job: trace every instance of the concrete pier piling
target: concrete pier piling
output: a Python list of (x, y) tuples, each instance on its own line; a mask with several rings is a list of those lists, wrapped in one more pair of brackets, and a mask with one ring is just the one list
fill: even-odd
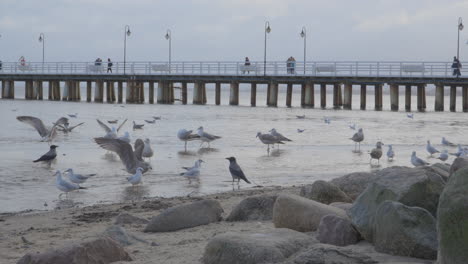
[(182, 82), (181, 87), (182, 93), (181, 91), (182, 100), (182, 104), (186, 105), (187, 103), (187, 82)]
[(286, 106), (290, 108), (292, 105), (292, 99), (293, 85), (292, 83), (288, 83), (287, 86), (286, 104)]
[(154, 82), (150, 81), (149, 84), (149, 93), (148, 91), (149, 102), (150, 104), (154, 104)]
[(277, 107), (278, 97), (278, 83), (274, 82), (270, 82), (268, 85), (267, 98), (267, 106)]
[(391, 111), (398, 111), (399, 109), (399, 85), (397, 84), (390, 84), (390, 97)]
[(98, 102), (102, 103), (103, 102), (104, 92), (104, 82), (102, 81), (96, 81), (95, 84), (94, 102)]
[(321, 103), (321, 107), (322, 109), (326, 108), (326, 84), (322, 83), (320, 85), (320, 90), (321, 88), (320, 92), (321, 100), (320, 99)]
[(232, 105), (239, 105), (239, 83), (237, 82), (231, 82), (230, 85), (230, 100), (229, 104)]
[(348, 83), (347, 82), (344, 86), (344, 97), (343, 108), (349, 110), (353, 109), (352, 108), (352, 84)]
[(303, 106), (313, 108), (314, 106), (314, 84), (309, 82), (303, 85), (304, 89), (304, 102)]
[(221, 103), (221, 84), (220, 82), (216, 82), (215, 85), (215, 103), (216, 105), (220, 105)]
[(106, 101), (109, 103), (114, 103), (116, 99), (115, 96), (114, 83), (113, 81), (109, 81), (107, 82), (106, 83)]
[(255, 83), (251, 83), (251, 98), (250, 103), (251, 101), (251, 106), (255, 107), (256, 105), (256, 96), (257, 84)]
[(424, 112), (425, 110), (425, 84), (418, 84), (417, 87), (417, 110), (421, 112)]
[(456, 110), (456, 90), (457, 86), (455, 85), (451, 85), (450, 88), (450, 110), (451, 112), (455, 112)]
[(339, 84), (334, 84), (333, 87), (333, 105), (334, 109), (339, 109), (341, 107), (340, 103), (340, 99), (341, 85)]
[(33, 81), (29, 81), (29, 80), (25, 82), (25, 98), (26, 100), (30, 100), (34, 99), (33, 96)]
[(360, 109), (362, 110), (366, 110), (366, 102), (367, 88), (366, 84), (361, 84), (360, 91)]
[(375, 87), (375, 110), (377, 111), (381, 111), (383, 108), (383, 84), (376, 84)]
[(193, 100), (193, 104), (203, 105), (206, 104), (207, 101), (206, 96), (206, 86), (204, 82), (195, 82), (194, 85)]
[(88, 102), (91, 102), (92, 100), (92, 81), (87, 81), (86, 84), (86, 99), (87, 97), (86, 101)]
[(468, 86), (466, 85), (462, 87), (462, 106), (463, 112), (468, 112)]
[(437, 111), (444, 111), (444, 88), (443, 84), (436, 84), (435, 93), (435, 103), (434, 110)]
[(34, 90), (36, 95), (35, 95), (34, 99), (39, 100), (43, 100), (43, 82), (41, 81), (33, 81), (33, 90)]
[(118, 83), (118, 93), (117, 97), (118, 103), (122, 103), (123, 101), (123, 83), (124, 82), (120, 81)]
[(306, 85), (304, 82), (302, 85), (301, 83), (301, 107), (305, 107), (305, 101)]
[(410, 112), (411, 110), (411, 92), (412, 86), (410, 85), (406, 85), (405, 88), (405, 111)]

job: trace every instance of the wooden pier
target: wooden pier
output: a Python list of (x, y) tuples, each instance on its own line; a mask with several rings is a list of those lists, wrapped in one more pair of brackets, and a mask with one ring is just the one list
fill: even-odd
[[(215, 84), (215, 105), (221, 105), (221, 92), (229, 92), (229, 105), (239, 105), (239, 84), (248, 84), (251, 88), (250, 106), (257, 106), (257, 85), (262, 84), (267, 86), (266, 106), (277, 107), (281, 84), (286, 86), (286, 107), (292, 107), (292, 99), (294, 89), (300, 89), (301, 99), (301, 107), (310, 108), (317, 106), (327, 108), (327, 93), (333, 97), (333, 109), (352, 109), (354, 100), (360, 100), (360, 110), (367, 110), (367, 90), (373, 90), (374, 100), (374, 110), (381, 111), (384, 104), (383, 99), (384, 87), (388, 89), (390, 100), (389, 104), (392, 112), (401, 110), (410, 111), (414, 110), (411, 103), (412, 87), (416, 87), (416, 110), (422, 112), (426, 110), (426, 85), (435, 85), (435, 98), (434, 111), (456, 110), (457, 94), (458, 89), (462, 89), (462, 112), (468, 112), (468, 78), (432, 78), (392, 77), (335, 77), (297, 76), (258, 76), (240, 75), (236, 76), (210, 75), (117, 75), (74, 75), (59, 74), (55, 75), (25, 74), (0, 74), (2, 99), (15, 99), (15, 83), (24, 82), (26, 100), (43, 100), (44, 85), (48, 87), (48, 100), (81, 101), (80, 86), (86, 86), (86, 102), (113, 103), (129, 103), (140, 104), (144, 103), (173, 104), (176, 100), (174, 91), (176, 86), (181, 91), (181, 104), (187, 104), (190, 100), (187, 96), (188, 87), (193, 87), (193, 97), (190, 101), (194, 104), (203, 105), (207, 103), (206, 84)], [(446, 89), (450, 91), (450, 104), (447, 109), (444, 104), (444, 93)], [(399, 98), (400, 90), (404, 93), (404, 108), (400, 106)], [(149, 92), (145, 94), (145, 86)]]

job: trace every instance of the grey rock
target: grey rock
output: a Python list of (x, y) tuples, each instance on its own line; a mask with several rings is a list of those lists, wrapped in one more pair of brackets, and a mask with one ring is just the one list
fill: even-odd
[(263, 220), (272, 220), (273, 208), (277, 195), (260, 195), (256, 196), (249, 197), (243, 200), (234, 208), (226, 219), (226, 221), (240, 221)]
[(109, 227), (105, 230), (104, 235), (109, 237), (113, 239), (117, 242), (122, 246), (127, 246), (132, 244), (128, 235), (126, 231), (123, 227), (116, 225), (114, 225)]
[(357, 198), (352, 207), (348, 212), (353, 224), (364, 239), (370, 242), (373, 242), (373, 230), (375, 213), (379, 205), (386, 200), (397, 201), (408, 206), (414, 206), (423, 208), (429, 211), (432, 215), (436, 215), (437, 206), (440, 194), (445, 186), (445, 182), (437, 173), (421, 168), (417, 168), (399, 167), (395, 166), (381, 170), (376, 174), (375, 179), (371, 182), (363, 193)]
[(374, 229), (374, 243), (376, 251), (387, 253), (394, 255), (405, 256), (427, 259), (436, 259), (438, 243), (437, 243), (436, 220), (427, 210), (417, 207), (408, 207), (398, 202), (390, 201), (384, 201), (378, 208), (376, 213)]
[(238, 233), (230, 232), (216, 236), (209, 241), (206, 247), (202, 259), (202, 263), (207, 264), (251, 264), (274, 263), (282, 262), (301, 249), (317, 242), (314, 238), (305, 234), (288, 229), (275, 229), (267, 233)]
[(353, 200), (354, 200), (365, 190), (367, 186), (375, 176), (375, 173), (363, 172), (357, 172), (351, 173), (334, 179), (329, 182), (342, 189), (341, 190), (345, 193)]
[(351, 208), (353, 204), (351, 203), (339, 202), (335, 202), (328, 205), (332, 206), (345, 210), (346, 212)]
[(321, 220), (318, 229), (318, 234), (317, 238), (321, 243), (330, 244), (338, 246), (345, 246), (355, 244), (359, 241), (360, 236), (356, 229), (352, 225), (351, 221), (335, 215), (325, 215)]
[(149, 221), (146, 219), (137, 217), (127, 213), (120, 213), (116, 218), (114, 222), (114, 224), (118, 225), (133, 224), (147, 224)]
[(445, 182), (447, 181), (450, 175), (450, 165), (445, 163), (436, 163), (429, 166), (427, 166), (421, 167), (427, 170), (429, 170), (441, 176)]
[(277, 199), (273, 209), (273, 222), (276, 228), (288, 228), (302, 232), (315, 231), (318, 227), (322, 217), (329, 214), (340, 216), (344, 218), (348, 218), (344, 210), (295, 195), (287, 194), (280, 194)]
[(445, 188), (440, 197), (437, 218), (438, 220), (437, 227), (439, 246), (438, 262), (441, 264), (456, 264), (467, 263), (468, 257), (468, 168), (463, 168), (457, 170), (450, 178)]
[(120, 246), (117, 242), (110, 238), (105, 237), (79, 244), (74, 244), (56, 249), (51, 249), (43, 253), (29, 253), (22, 257), (17, 263), (20, 264), (80, 264), (84, 263), (91, 264), (105, 264), (120, 261), (132, 261), (132, 259), (122, 246)]
[(144, 232), (168, 232), (207, 224), (220, 221), (223, 210), (219, 202), (214, 200), (203, 200), (188, 204), (169, 208), (164, 211), (160, 214), (152, 218), (145, 228)]
[(454, 174), (457, 171), (462, 168), (467, 167), (468, 167), (468, 158), (466, 157), (459, 157), (455, 159), (450, 168), (449, 174), (450, 176)]
[(370, 257), (365, 254), (358, 252), (349, 249), (326, 244), (315, 244), (305, 250), (305, 251), (295, 255), (294, 257), (288, 260), (285, 264), (373, 264), (378, 262), (374, 260)]
[(309, 199), (317, 201), (321, 203), (328, 204), (335, 202), (353, 202), (340, 188), (333, 184), (322, 180), (318, 180), (313, 183), (314, 184), (303, 186), (300, 192), (300, 196), (305, 197)]

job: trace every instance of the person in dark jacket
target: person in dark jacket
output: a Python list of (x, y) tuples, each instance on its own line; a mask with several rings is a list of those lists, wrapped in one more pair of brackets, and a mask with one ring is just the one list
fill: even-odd
[(456, 56), (454, 56), (453, 62), (451, 67), (453, 70), (453, 76), (456, 76), (457, 78), (461, 75), (461, 71), (459, 70), (463, 67), (462, 66), (460, 62)]
[(112, 68), (113, 64), (110, 59), (111, 58), (108, 58), (108, 62), (107, 67), (108, 65), (107, 72), (108, 74), (109, 72), (112, 73)]

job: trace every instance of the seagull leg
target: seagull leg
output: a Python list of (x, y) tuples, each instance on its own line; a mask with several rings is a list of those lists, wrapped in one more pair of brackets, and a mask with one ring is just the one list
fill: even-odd
[(187, 141), (185, 141), (184, 148), (185, 148), (185, 152), (187, 152)]

